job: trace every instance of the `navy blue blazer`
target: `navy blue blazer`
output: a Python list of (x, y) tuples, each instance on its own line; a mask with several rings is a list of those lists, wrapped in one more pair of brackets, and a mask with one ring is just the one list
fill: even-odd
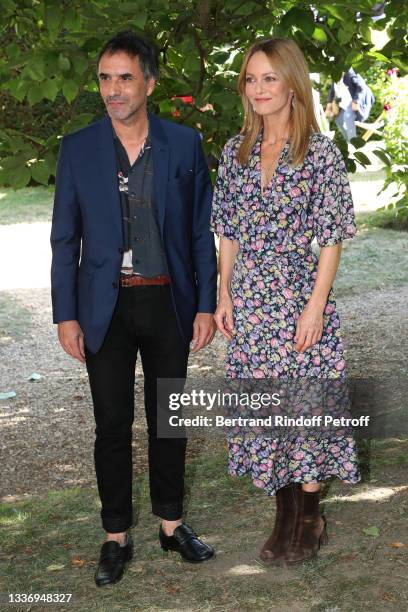
[[(63, 138), (58, 161), (51, 235), (52, 256), (51, 287), (54, 323), (77, 319), (84, 333), (86, 346), (94, 354), (101, 347), (112, 317), (119, 291), (119, 279), (123, 256), (122, 214), (119, 195), (116, 160), (111, 119), (107, 117)], [(215, 312), (217, 271), (214, 238), (209, 229), (212, 193), (211, 181), (198, 133), (192, 129), (149, 114), (154, 173), (154, 199), (171, 281), (172, 296), (180, 330), (185, 341), (190, 343), (193, 332), (192, 325), (197, 312), (210, 313)]]

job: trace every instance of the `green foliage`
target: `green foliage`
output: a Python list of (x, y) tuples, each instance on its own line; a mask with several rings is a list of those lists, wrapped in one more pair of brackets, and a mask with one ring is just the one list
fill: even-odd
[[(292, 37), (304, 51), (311, 71), (338, 81), (343, 70), (351, 65), (361, 73), (379, 61), (407, 72), (408, 66), (405, 48), (406, 40), (407, 6), (402, 0), (393, 0), (385, 6), (386, 17), (374, 23), (372, 17), (375, 0), (361, 0), (358, 5), (359, 15), (357, 19), (355, 4), (344, 1), (326, 2), (318, 0), (311, 5), (293, 0), (266, 1), (258, 0), (138, 0), (136, 11), (134, 2), (119, 0), (35, 0), (3, 0), (0, 28), (0, 96), (7, 101), (6, 118), (16, 109), (21, 115), (28, 106), (31, 112), (40, 106), (49, 115), (52, 129), (48, 130), (39, 117), (39, 125), (26, 125), (24, 121), (3, 121), (0, 131), (0, 183), (17, 188), (32, 182), (45, 183), (53, 177), (60, 135), (83, 126), (100, 114), (95, 73), (95, 60), (102, 45), (117, 31), (130, 28), (155, 40), (160, 50), (162, 71), (154, 96), (154, 109), (162, 115), (195, 127), (203, 133), (206, 153), (218, 157), (222, 146), (229, 136), (239, 131), (242, 120), (241, 104), (236, 91), (236, 80), (244, 52), (257, 38), (275, 35)], [(387, 30), (389, 41), (380, 52), (376, 51), (371, 35), (372, 29)], [(90, 112), (79, 109), (85, 95), (93, 98)], [(188, 106), (173, 97), (192, 94), (195, 103)]]
[[(383, 131), (384, 142), (389, 160), (385, 165), (386, 177), (383, 190), (391, 184), (396, 184), (397, 190), (394, 196), (396, 200), (387, 206), (397, 218), (403, 222), (408, 220), (408, 108), (407, 104), (408, 96), (408, 75), (399, 78), (397, 70), (390, 70), (382, 89), (382, 95), (386, 111), (384, 111), (385, 123)], [(384, 161), (377, 150), (377, 155)]]

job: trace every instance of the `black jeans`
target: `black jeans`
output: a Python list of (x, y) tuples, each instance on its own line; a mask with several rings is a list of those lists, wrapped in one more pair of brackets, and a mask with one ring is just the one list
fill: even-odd
[(163, 519), (174, 520), (181, 518), (183, 493), (186, 439), (157, 438), (157, 378), (186, 378), (189, 348), (182, 338), (177, 322), (169, 285), (149, 285), (151, 286), (120, 287), (118, 299), (109, 329), (100, 350), (94, 355), (85, 347), (86, 362), (93, 401), (96, 426), (96, 434), (94, 454), (97, 483), (102, 506), (101, 515), (103, 528), (108, 532), (115, 533), (127, 530), (132, 524), (132, 425), (134, 418), (134, 388), (137, 353), (140, 351), (144, 376), (144, 398), (148, 432), (148, 449), (150, 492), (152, 512)]

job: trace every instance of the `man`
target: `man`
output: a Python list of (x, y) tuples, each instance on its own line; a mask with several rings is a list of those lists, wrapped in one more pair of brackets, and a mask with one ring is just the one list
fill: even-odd
[(186, 561), (199, 562), (211, 558), (215, 553), (181, 520), (186, 439), (161, 439), (157, 434), (157, 378), (185, 379), (190, 341), (194, 353), (211, 342), (215, 333), (214, 314), (216, 298), (216, 255), (209, 224), (212, 189), (199, 135), (193, 130), (147, 113), (147, 99), (153, 91), (158, 74), (157, 58), (153, 46), (131, 32), (121, 32), (110, 40), (101, 51), (98, 61), (99, 90), (109, 114), (104, 119), (63, 138), (59, 157), (51, 237), (53, 255), (51, 276), (54, 323), (58, 323), (58, 334), (61, 345), (68, 354), (86, 364), (91, 388), (96, 426), (95, 467), (100, 498), (102, 524), (106, 534), (95, 579), (97, 586), (117, 582), (122, 577), (125, 562), (131, 558), (133, 543), (128, 530), (132, 524), (132, 463), (131, 432), (134, 415), (134, 389), (136, 357), (139, 351), (144, 372), (145, 404), (149, 441), (149, 469), (152, 512), (162, 519), (158, 538), (163, 549), (178, 551)]

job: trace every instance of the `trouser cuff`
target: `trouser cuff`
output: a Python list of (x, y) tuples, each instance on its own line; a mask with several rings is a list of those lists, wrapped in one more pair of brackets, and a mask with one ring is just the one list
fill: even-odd
[(126, 515), (128, 516), (113, 518), (115, 517), (105, 517), (101, 511), (102, 524), (103, 528), (106, 532), (113, 533), (119, 533), (127, 531), (132, 525), (133, 519), (132, 515)]
[(183, 506), (182, 501), (176, 502), (165, 503), (155, 500), (151, 500), (152, 513), (157, 516), (165, 520), (179, 520), (182, 516), (183, 510)]

